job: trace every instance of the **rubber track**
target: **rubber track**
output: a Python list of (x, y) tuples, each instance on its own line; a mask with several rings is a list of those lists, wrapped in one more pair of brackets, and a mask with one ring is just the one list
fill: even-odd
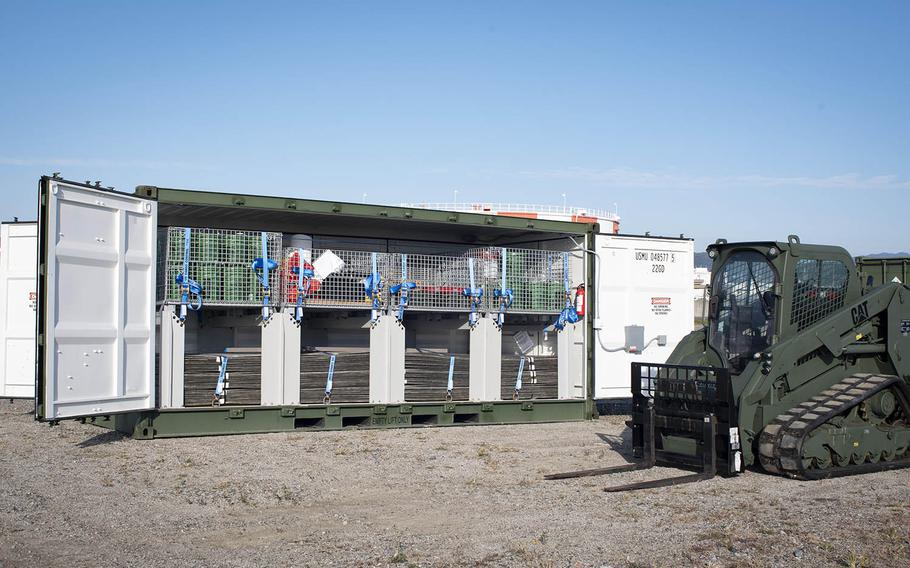
[[(900, 468), (910, 466), (910, 453), (900, 459), (818, 469), (806, 469), (801, 458), (803, 443), (809, 433), (829, 420), (846, 412), (864, 400), (892, 386), (904, 386), (899, 377), (887, 375), (854, 374), (772, 420), (764, 429), (759, 439), (759, 462), (766, 471), (804, 480), (819, 479)], [(905, 417), (910, 416), (905, 407)]]

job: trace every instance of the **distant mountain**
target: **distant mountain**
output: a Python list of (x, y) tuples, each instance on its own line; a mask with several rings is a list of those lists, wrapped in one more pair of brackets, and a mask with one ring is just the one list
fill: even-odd
[[(706, 252), (698, 252), (694, 254), (694, 266), (697, 268), (710, 268), (712, 264), (712, 261)], [(910, 257), (910, 253), (906, 252), (895, 252), (893, 253), (887, 252), (878, 253), (863, 255), (866, 258), (882, 258), (905, 257)]]

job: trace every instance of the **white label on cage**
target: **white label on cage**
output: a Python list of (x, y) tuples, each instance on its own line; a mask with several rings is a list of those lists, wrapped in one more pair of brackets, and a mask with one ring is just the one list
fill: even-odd
[(336, 255), (330, 250), (325, 250), (313, 263), (314, 276), (318, 280), (323, 280), (332, 274), (342, 269), (345, 264), (343, 260)]

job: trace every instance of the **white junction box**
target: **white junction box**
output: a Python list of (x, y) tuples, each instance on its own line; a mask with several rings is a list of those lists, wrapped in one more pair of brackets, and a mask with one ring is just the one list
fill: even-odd
[[(680, 340), (692, 330), (694, 317), (692, 294), (694, 278), (694, 243), (691, 239), (601, 234), (595, 237), (596, 262), (595, 266), (596, 298), (595, 331), (595, 372), (594, 399), (631, 398), (631, 362), (664, 363)], [(630, 325), (644, 328), (644, 349), (626, 349)], [(641, 330), (630, 327), (636, 336)], [(665, 345), (658, 345), (664, 342), (660, 336), (666, 336)]]
[(37, 297), (36, 288), (37, 246), (37, 224), (33, 222), (0, 223), (0, 300), (3, 308), (0, 317), (0, 398), (35, 398), (35, 342)]

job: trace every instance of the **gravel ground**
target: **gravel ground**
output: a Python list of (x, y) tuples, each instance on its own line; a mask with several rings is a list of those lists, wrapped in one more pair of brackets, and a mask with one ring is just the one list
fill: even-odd
[(910, 566), (910, 470), (815, 482), (798, 482), (751, 471), (736, 478), (623, 494), (607, 494), (599, 490), (608, 483), (645, 479), (679, 472), (663, 469), (627, 474), (615, 479), (593, 478), (543, 482), (543, 473), (623, 463), (630, 448), (622, 417), (567, 424), (288, 433), (207, 438), (137, 441), (94, 427), (68, 421), (54, 428), (32, 421), (30, 403), (1, 401), (0, 406), (0, 566), (258, 565), (344, 566)]

